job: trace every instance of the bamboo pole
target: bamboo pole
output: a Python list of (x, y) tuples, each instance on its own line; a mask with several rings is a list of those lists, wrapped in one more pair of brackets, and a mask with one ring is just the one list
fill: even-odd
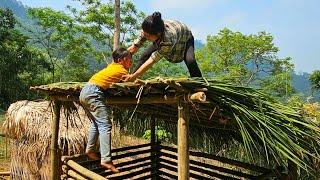
[(157, 172), (156, 174), (157, 170), (157, 155), (155, 151), (156, 147), (155, 148), (156, 144), (156, 131), (155, 118), (153, 117), (152, 116), (150, 124), (151, 132), (151, 139), (150, 137), (151, 145), (151, 167), (152, 167), (151, 169), (152, 179), (157, 179)]
[(68, 169), (67, 174), (73, 178), (77, 179), (78, 180), (86, 180), (88, 179), (84, 177), (77, 173), (77, 172), (73, 170), (69, 170)]
[[(247, 163), (230, 159), (223, 157), (205, 153), (201, 152), (191, 151), (189, 151), (189, 154), (192, 158), (192, 156), (196, 157), (205, 158), (213, 160), (218, 161), (221, 163), (227, 164), (250, 170), (250, 171), (254, 171), (262, 173), (268, 173), (268, 172), (273, 169), (269, 169), (252, 164)], [(177, 153), (177, 148), (161, 145), (160, 144), (160, 148), (167, 151), (175, 153)], [(177, 159), (176, 155), (171, 155), (169, 154), (164, 152), (160, 152), (166, 157), (168, 156), (166, 155), (170, 155), (170, 158), (175, 159)], [(192, 162), (191, 160), (190, 163)]]
[(104, 177), (89, 170), (80, 165), (74, 161), (73, 160), (69, 160), (68, 162), (67, 160), (67, 165), (71, 167), (72, 169), (76, 170), (80, 174), (86, 177), (87, 178), (97, 180), (106, 180), (106, 178), (104, 178)]
[(59, 101), (54, 101), (54, 115), (52, 128), (51, 145), (50, 149), (51, 153), (51, 179), (54, 180), (58, 179), (60, 176), (60, 170), (59, 166), (60, 158), (58, 152), (58, 136), (59, 128), (60, 114), (61, 102)]
[(179, 99), (178, 106), (178, 157), (178, 179), (181, 180), (185, 180), (189, 179), (189, 109), (188, 104), (183, 101), (183, 99)]
[[(168, 96), (162, 95), (152, 95), (148, 96), (140, 97), (139, 104), (177, 104), (179, 97), (172, 95), (166, 95)], [(137, 104), (138, 100), (137, 98), (133, 97), (107, 96), (107, 104), (111, 105), (124, 104), (124, 105), (129, 104)], [(189, 101), (201, 103), (209, 103), (206, 99), (205, 95), (202, 91), (198, 93), (190, 94), (185, 100), (185, 101)], [(79, 97), (77, 96), (52, 95), (51, 98), (56, 100), (63, 101), (79, 101)]]
[(0, 176), (10, 176), (10, 171), (5, 171), (7, 172), (0, 172)]

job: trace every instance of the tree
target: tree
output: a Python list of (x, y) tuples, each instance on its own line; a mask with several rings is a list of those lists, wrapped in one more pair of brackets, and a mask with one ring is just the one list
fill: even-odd
[(30, 35), (33, 37), (31, 43), (32, 43), (41, 48), (46, 55), (51, 64), (52, 82), (59, 81), (86, 81), (89, 75), (88, 70), (88, 65), (85, 59), (93, 53), (93, 48), (91, 42), (87, 39), (89, 38), (80, 32), (81, 27), (76, 23), (74, 18), (62, 12), (54, 10), (50, 8), (33, 8), (28, 10), (28, 14), (35, 22), (34, 26), (37, 27), (30, 30)]
[(314, 71), (313, 71), (309, 78), (310, 83), (311, 81), (312, 89), (314, 92), (319, 91), (320, 91), (320, 70), (316, 70)]
[(15, 29), (16, 21), (11, 10), (5, 9), (0, 9), (0, 75), (0, 108), (6, 108), (13, 102), (20, 99), (32, 98), (34, 95), (28, 90), (30, 86), (34, 85), (38, 85), (44, 83), (43, 80), (42, 75), (48, 70), (49, 66), (41, 52), (35, 48), (29, 46), (27, 42), (28, 42), (28, 37), (23, 35), (19, 31)]
[(187, 68), (184, 62), (174, 64), (164, 59), (162, 59), (152, 66), (152, 68), (147, 71), (143, 74), (141, 78), (144, 79), (146, 79), (154, 77), (159, 77), (157, 76), (164, 77), (189, 77), (188, 69)]
[[(113, 49), (113, 44), (115, 28), (115, 6), (113, 2), (103, 3), (99, 0), (77, 0), (83, 3), (84, 10), (77, 11), (75, 8), (68, 7), (77, 19), (78, 23), (82, 24), (83, 26), (82, 32), (89, 35), (94, 42), (95, 46), (97, 50), (96, 57), (99, 60), (103, 59), (107, 60), (110, 56)], [(133, 40), (136, 36), (137, 32), (140, 28), (140, 23), (145, 16), (143, 12), (138, 12), (134, 4), (129, 1), (121, 2), (120, 17), (120, 39), (119, 46), (125, 45)]]
[(119, 45), (120, 37), (120, 20), (121, 22), (120, 15), (120, 0), (115, 0), (114, 6), (115, 12), (115, 24), (114, 37), (113, 50), (117, 49)]
[(260, 32), (256, 35), (245, 35), (239, 32), (233, 32), (226, 28), (220, 31), (216, 36), (207, 36), (207, 43), (204, 48), (196, 52), (196, 56), (200, 64), (201, 69), (204, 75), (208, 77), (213, 76), (231, 79), (236, 85), (259, 87), (277, 96), (287, 95), (293, 92), (293, 88), (291, 84), (291, 74), (293, 70), (293, 64), (290, 62), (291, 58), (285, 58), (281, 59), (277, 57), (278, 48), (273, 45), (273, 37), (269, 34), (265, 32)]

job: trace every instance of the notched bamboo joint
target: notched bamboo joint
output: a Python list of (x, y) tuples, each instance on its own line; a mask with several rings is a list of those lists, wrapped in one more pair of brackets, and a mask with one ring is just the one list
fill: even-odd
[(198, 92), (190, 95), (189, 93), (188, 97), (190, 101), (205, 102), (206, 102), (206, 96), (204, 92)]

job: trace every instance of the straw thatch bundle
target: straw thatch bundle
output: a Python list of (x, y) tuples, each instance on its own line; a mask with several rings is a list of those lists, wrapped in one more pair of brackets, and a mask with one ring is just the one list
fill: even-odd
[[(50, 165), (49, 159), (51, 130), (53, 115), (53, 109), (52, 104), (48, 101), (41, 101), (37, 102), (27, 101), (20, 101), (10, 105), (6, 115), (6, 120), (3, 125), (6, 135), (14, 139), (11, 157), (11, 173), (13, 179), (49, 179)], [(83, 153), (86, 141), (87, 133), (90, 122), (81, 106), (71, 103), (64, 104), (64, 105), (61, 109), (61, 113), (59, 137), (59, 146), (62, 150), (62, 154), (69, 155)]]

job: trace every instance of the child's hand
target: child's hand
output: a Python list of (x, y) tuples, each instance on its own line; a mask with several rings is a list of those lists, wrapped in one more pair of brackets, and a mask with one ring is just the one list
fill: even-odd
[(131, 82), (135, 80), (135, 79), (132, 74), (126, 74), (128, 75), (123, 75), (122, 78), (124, 82)]

